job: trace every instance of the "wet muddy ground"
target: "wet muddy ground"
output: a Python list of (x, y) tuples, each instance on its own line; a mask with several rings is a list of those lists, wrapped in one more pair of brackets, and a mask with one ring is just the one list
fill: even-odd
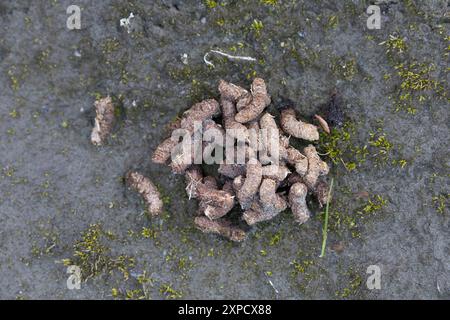
[[(222, 298), (245, 299), (333, 299), (450, 298), (449, 167), (449, 9), (447, 1), (379, 1), (382, 15), (380, 30), (368, 30), (366, 8), (375, 1), (229, 1), (93, 1), (0, 1), (0, 196), (0, 297), (6, 299), (123, 299)], [(218, 97), (217, 84), (220, 78), (247, 86), (256, 75), (266, 80), (275, 105), (285, 99), (291, 99), (302, 116), (309, 121), (327, 103), (334, 88), (341, 94), (345, 123), (330, 136), (323, 135), (319, 146), (331, 165), (336, 187), (331, 208), (326, 257), (319, 258), (322, 236), (323, 213), (315, 205), (313, 218), (305, 225), (297, 226), (288, 210), (270, 222), (255, 226), (246, 242), (236, 245), (216, 236), (202, 234), (192, 226), (197, 203), (187, 200), (182, 177), (172, 175), (168, 168), (150, 163), (151, 150), (166, 136), (165, 125), (193, 103), (207, 97)], [(154, 180), (164, 195), (166, 211), (161, 218), (148, 219), (141, 199), (124, 187), (123, 176), (129, 168), (139, 169)], [(95, 147), (88, 141), (94, 117), (94, 99), (110, 94), (115, 100), (119, 121), (106, 147)], [(238, 62), (211, 55), (215, 68), (206, 66), (202, 56), (211, 49), (257, 58), (257, 62)], [(67, 265), (80, 265), (83, 279), (79, 291), (67, 288)], [(66, 7), (76, 3), (81, 9), (81, 30), (68, 30)], [(381, 269), (381, 290), (367, 289), (367, 268), (373, 264)], [(130, 33), (119, 25), (119, 20), (134, 12)]]

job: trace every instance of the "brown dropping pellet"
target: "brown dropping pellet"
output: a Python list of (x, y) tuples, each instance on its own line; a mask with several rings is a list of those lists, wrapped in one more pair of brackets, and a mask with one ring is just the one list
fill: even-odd
[(327, 203), (329, 194), (329, 184), (322, 180), (318, 182), (313, 192), (319, 203), (320, 207), (322, 207)]
[(148, 211), (151, 216), (155, 216), (159, 215), (162, 211), (163, 207), (163, 203), (161, 199), (161, 196), (155, 185), (152, 183), (150, 179), (137, 172), (129, 171), (126, 176), (126, 182), (128, 186), (138, 192), (143, 198), (147, 206)]
[(280, 195), (276, 193), (277, 185), (277, 181), (267, 178), (262, 181), (259, 192), (260, 198), (260, 203), (264, 212), (269, 213), (273, 216), (287, 208), (287, 204), (284, 198), (280, 196)]
[(256, 119), (264, 110), (271, 102), (270, 96), (268, 95), (266, 86), (264, 80), (260, 78), (255, 78), (252, 84), (251, 92), (252, 96), (252, 100), (237, 113), (235, 117), (235, 120), (240, 123), (246, 123)]
[(308, 192), (306, 185), (299, 183), (295, 183), (291, 188), (289, 192), (289, 201), (294, 218), (297, 223), (302, 224), (309, 220), (310, 214), (309, 210), (306, 203), (306, 196)]
[(105, 143), (113, 128), (115, 120), (114, 108), (111, 97), (108, 96), (95, 102), (96, 117), (94, 127), (91, 134), (91, 140), (92, 144), (99, 146), (103, 145)]
[(316, 184), (319, 177), (328, 174), (329, 170), (327, 163), (322, 160), (317, 152), (316, 148), (312, 144), (304, 148), (304, 153), (308, 159), (308, 170), (304, 178), (306, 184), (310, 190), (314, 190)]
[(281, 111), (281, 118), (280, 123), (283, 130), (286, 134), (293, 136), (297, 138), (306, 140), (311, 141), (315, 141), (319, 140), (319, 133), (317, 128), (315, 125), (307, 123), (297, 119), (295, 110), (292, 108), (288, 108)]
[(194, 223), (197, 228), (201, 231), (205, 233), (212, 233), (220, 235), (232, 241), (239, 242), (244, 241), (247, 235), (245, 231), (237, 226), (232, 225), (229, 221), (224, 219), (212, 220), (204, 216), (199, 216), (194, 219)]
[(257, 160), (253, 158), (247, 164), (246, 176), (241, 188), (240, 189), (237, 194), (238, 199), (240, 204), (243, 209), (247, 209), (251, 204), (255, 195), (257, 194), (262, 178), (262, 168), (261, 163)]

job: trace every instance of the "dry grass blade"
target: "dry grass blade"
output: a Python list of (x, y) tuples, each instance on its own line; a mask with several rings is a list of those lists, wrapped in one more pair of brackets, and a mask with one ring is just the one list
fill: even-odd
[(325, 256), (325, 251), (327, 238), (329, 210), (329, 205), (331, 197), (334, 180), (335, 179), (332, 179), (330, 185), (329, 194), (328, 192), (328, 197), (326, 205), (325, 216), (325, 220), (323, 230), (323, 236), (321, 252), (320, 256), (321, 258)]

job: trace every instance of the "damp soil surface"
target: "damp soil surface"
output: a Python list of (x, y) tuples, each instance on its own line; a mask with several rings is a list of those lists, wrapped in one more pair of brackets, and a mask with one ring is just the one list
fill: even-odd
[[(75, 1), (58, 0), (0, 2), (0, 264), (0, 299), (363, 299), (450, 298), (449, 167), (449, 8), (446, 1), (378, 1), (381, 11), (381, 30), (368, 30), (366, 9), (374, 1), (303, 1), (281, 0), (241, 1), (228, 0), (190, 1), (167, 0), (149, 1), (76, 1), (81, 9), (81, 30), (68, 30), (66, 8)], [(218, 96), (217, 85), (221, 78), (247, 87), (256, 75), (266, 80), (273, 102), (269, 110), (277, 115), (276, 106), (290, 99), (302, 117), (312, 123), (315, 113), (325, 115), (332, 92), (339, 92), (343, 124), (334, 128), (331, 136), (322, 133), (319, 149), (332, 168), (330, 174), (335, 182), (325, 257), (319, 258), (322, 241), (323, 211), (312, 202), (312, 219), (302, 226), (296, 225), (289, 210), (253, 228), (247, 240), (237, 245), (217, 236), (202, 234), (192, 226), (197, 203), (187, 199), (182, 176), (173, 175), (167, 167), (150, 163), (151, 152), (167, 134), (166, 126), (194, 102)], [(123, 178), (128, 169), (137, 169), (155, 181), (164, 196), (165, 212), (160, 218), (149, 218), (138, 195), (126, 189)], [(111, 94), (119, 120), (106, 146), (93, 147), (89, 138), (95, 114), (94, 100)], [(234, 55), (254, 57), (257, 61), (233, 61), (217, 55), (208, 55), (215, 68), (204, 63), (203, 55), (213, 48)], [(78, 290), (68, 286), (68, 265), (80, 266), (82, 281)], [(368, 270), (381, 270), (381, 289), (367, 288)], [(133, 12), (129, 32), (118, 21)]]

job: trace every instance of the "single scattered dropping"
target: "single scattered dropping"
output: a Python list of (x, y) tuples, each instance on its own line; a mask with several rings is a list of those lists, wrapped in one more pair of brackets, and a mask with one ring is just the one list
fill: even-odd
[(95, 120), (95, 124), (91, 134), (91, 140), (92, 144), (99, 146), (104, 144), (106, 141), (113, 128), (115, 120), (114, 107), (111, 97), (108, 96), (95, 102), (96, 116)]
[(161, 196), (155, 185), (148, 178), (137, 172), (129, 171), (125, 178), (128, 186), (138, 192), (143, 198), (147, 206), (148, 211), (151, 216), (158, 216), (162, 211), (163, 207), (163, 203), (161, 199)]

